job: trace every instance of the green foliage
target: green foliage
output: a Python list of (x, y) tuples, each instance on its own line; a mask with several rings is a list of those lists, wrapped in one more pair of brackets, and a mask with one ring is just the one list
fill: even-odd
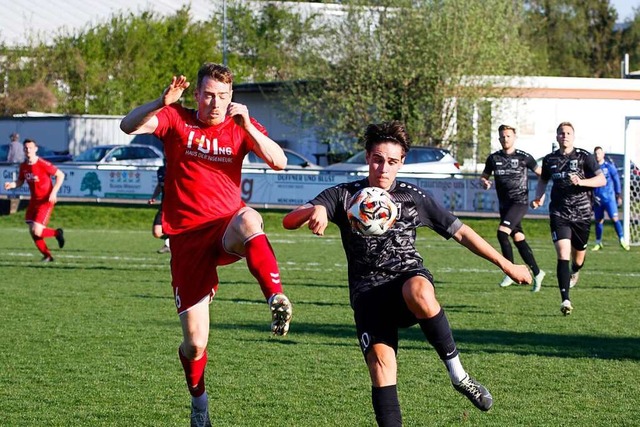
[[(20, 214), (0, 217), (0, 286), (2, 331), (0, 341), (0, 412), (3, 426), (175, 426), (188, 424), (189, 397), (176, 351), (182, 336), (170, 288), (169, 256), (154, 253), (163, 244), (149, 233), (156, 207), (60, 204), (55, 210), (50, 225), (64, 227), (68, 242), (63, 250), (54, 249), (55, 263), (42, 265)], [(466, 369), (489, 387), (496, 401), (489, 413), (481, 413), (452, 389), (442, 364), (417, 327), (401, 331), (398, 359), (399, 391), (406, 426), (559, 426), (634, 426), (640, 389), (640, 328), (636, 263), (637, 247), (626, 253), (613, 244), (599, 253), (589, 253), (578, 287), (571, 290), (575, 313), (563, 318), (554, 273), (556, 256), (550, 240), (547, 220), (526, 220), (523, 225), (540, 265), (548, 272), (541, 293), (533, 294), (525, 287), (499, 288), (500, 270), (452, 241), (446, 241), (427, 229), (418, 233), (418, 248), (436, 279), (438, 299), (445, 308)], [(282, 339), (269, 335), (269, 313), (258, 287), (243, 261), (219, 268), (220, 290), (211, 306), (209, 362), (206, 372), (213, 426), (371, 426), (375, 423), (370, 401), (370, 381), (357, 344), (347, 289), (345, 259), (335, 226), (322, 239), (311, 235), (309, 230), (285, 231), (281, 226), (282, 212), (263, 212), (265, 227), (280, 263), (285, 288), (295, 307), (290, 334)], [(495, 245), (496, 219), (464, 220)], [(612, 228), (607, 227), (604, 240), (616, 236)]]
[(305, 55), (305, 50), (322, 31), (316, 24), (317, 15), (311, 14), (306, 17), (294, 12), (286, 4), (266, 3), (260, 6), (252, 6), (239, 2), (233, 2), (227, 9), (230, 64), (234, 73), (244, 76), (244, 80), (257, 82), (291, 80), (305, 76), (310, 56)]
[(528, 25), (522, 27), (522, 33), (530, 42), (538, 65), (546, 75), (584, 77), (620, 77), (619, 63), (621, 59), (619, 50), (620, 42), (620, 34), (613, 31), (617, 16), (614, 8), (609, 4), (609, 0), (526, 0), (525, 5), (525, 14)]
[[(307, 114), (306, 120), (324, 131), (327, 140), (335, 143), (346, 136), (353, 138), (360, 136), (363, 124), (392, 119), (404, 121), (418, 144), (439, 144), (447, 137), (456, 109), (452, 99), (463, 98), (471, 102), (486, 95), (486, 83), (474, 76), (492, 75), (499, 76), (524, 74), (528, 70), (527, 47), (518, 36), (518, 29), (521, 25), (519, 9), (511, 3), (498, 0), (483, 2), (469, 2), (461, 0), (448, 0), (440, 2), (422, 1), (409, 7), (398, 1), (374, 9), (353, 6), (348, 9), (348, 14), (326, 37), (321, 52), (326, 61), (317, 65), (312, 74), (317, 80), (303, 86), (292, 86), (288, 105), (291, 110), (302, 110)], [(487, 22), (509, 22), (511, 25), (487, 25)]]

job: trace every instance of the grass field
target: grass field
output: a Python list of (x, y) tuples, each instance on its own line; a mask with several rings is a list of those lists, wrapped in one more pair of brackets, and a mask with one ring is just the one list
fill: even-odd
[[(181, 336), (170, 289), (169, 256), (154, 253), (162, 243), (150, 236), (154, 208), (61, 204), (54, 212), (50, 226), (65, 228), (67, 247), (53, 250), (57, 262), (43, 265), (22, 221), (23, 212), (0, 219), (0, 426), (188, 426), (189, 398), (176, 352)], [(489, 387), (496, 401), (491, 411), (483, 414), (452, 389), (443, 365), (416, 327), (402, 332), (399, 354), (399, 392), (406, 426), (639, 426), (640, 382), (640, 250), (636, 246), (627, 254), (614, 244), (614, 229), (607, 227), (604, 238), (612, 242), (604, 251), (589, 254), (580, 282), (571, 294), (575, 309), (570, 317), (562, 317), (555, 275), (555, 254), (549, 238), (547, 221), (529, 219), (523, 224), (540, 265), (548, 273), (541, 292), (533, 295), (526, 286), (498, 287), (502, 272), (454, 242), (445, 241), (427, 229), (420, 233), (418, 248), (436, 279), (438, 298), (446, 309), (466, 369)], [(242, 261), (220, 269), (221, 287), (213, 303), (207, 379), (213, 426), (374, 426), (368, 376), (356, 341), (347, 290), (345, 259), (335, 227), (323, 238), (313, 237), (307, 230), (285, 231), (280, 224), (282, 212), (265, 212), (266, 228), (280, 262), (285, 289), (295, 306), (290, 335), (280, 339), (269, 335), (269, 314), (257, 284)], [(496, 246), (496, 219), (464, 220)]]

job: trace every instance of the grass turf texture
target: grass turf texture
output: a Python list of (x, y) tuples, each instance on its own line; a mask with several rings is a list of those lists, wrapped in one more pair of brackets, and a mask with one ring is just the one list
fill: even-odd
[[(162, 244), (149, 234), (156, 208), (60, 204), (53, 213), (51, 227), (64, 227), (68, 245), (60, 251), (54, 239), (47, 240), (57, 261), (43, 265), (23, 222), (23, 213), (0, 217), (0, 349), (0, 417), (2, 426), (188, 426), (189, 400), (176, 350), (182, 336), (171, 296), (168, 256), (154, 253)], [(527, 287), (498, 288), (503, 273), (454, 242), (445, 241), (429, 230), (419, 230), (418, 248), (435, 277), (439, 300), (446, 310), (466, 369), (490, 389), (496, 402), (490, 412), (482, 414), (452, 388), (442, 364), (417, 327), (402, 331), (399, 355), (399, 392), (406, 426), (512, 426), (612, 426), (635, 425), (640, 393), (640, 347), (638, 247), (624, 253), (615, 242), (613, 228), (605, 229), (605, 250), (589, 254), (578, 285), (571, 293), (575, 309), (570, 317), (562, 317), (555, 275), (555, 257), (546, 220), (526, 220), (524, 227), (539, 264), (548, 273), (540, 293), (532, 294)], [(206, 375), (214, 426), (374, 426), (368, 374), (356, 342), (346, 282), (345, 259), (335, 226), (322, 239), (311, 235), (307, 229), (290, 232), (280, 226), (283, 212), (263, 212), (267, 231), (280, 262), (285, 288), (295, 307), (290, 334), (282, 339), (269, 335), (270, 315), (256, 283), (243, 262), (220, 268), (221, 287), (211, 307), (209, 362)], [(495, 239), (496, 219), (463, 219), (497, 247)]]

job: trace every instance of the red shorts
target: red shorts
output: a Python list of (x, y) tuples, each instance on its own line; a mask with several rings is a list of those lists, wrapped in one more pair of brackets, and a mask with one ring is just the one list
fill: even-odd
[(171, 250), (171, 264), (172, 284), (176, 306), (178, 314), (183, 313), (205, 298), (209, 298), (209, 303), (214, 296), (218, 286), (217, 266), (230, 264), (239, 260), (240, 256), (227, 252), (223, 247), (222, 240), (228, 225), (235, 214), (216, 220), (201, 228), (170, 236)]
[(27, 208), (25, 215), (25, 222), (30, 223), (37, 223), (46, 226), (48, 223), (55, 204), (47, 200), (39, 201), (31, 200)]

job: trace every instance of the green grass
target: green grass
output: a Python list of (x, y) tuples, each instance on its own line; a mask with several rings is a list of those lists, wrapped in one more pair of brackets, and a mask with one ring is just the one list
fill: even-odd
[[(0, 424), (4, 426), (184, 426), (188, 423), (189, 399), (176, 351), (182, 335), (171, 295), (168, 256), (154, 253), (161, 243), (150, 235), (155, 208), (61, 204), (54, 211), (50, 226), (65, 228), (67, 247), (53, 250), (57, 262), (43, 265), (23, 222), (23, 213), (0, 217)], [(420, 230), (418, 247), (437, 282), (438, 298), (447, 311), (465, 368), (491, 389), (496, 406), (483, 414), (452, 389), (443, 366), (417, 327), (402, 331), (399, 355), (399, 392), (406, 426), (636, 426), (640, 391), (640, 347), (638, 247), (627, 253), (612, 243), (599, 253), (589, 253), (579, 286), (571, 291), (575, 312), (565, 319), (559, 312), (560, 299), (555, 277), (555, 257), (546, 220), (527, 220), (524, 227), (541, 267), (548, 273), (541, 293), (533, 294), (525, 287), (498, 288), (502, 272), (451, 241), (445, 241), (428, 230)], [(356, 341), (348, 295), (344, 256), (335, 227), (323, 239), (311, 235), (308, 230), (286, 231), (280, 225), (282, 212), (264, 212), (267, 231), (280, 261), (284, 284), (295, 310), (290, 335), (280, 339), (269, 334), (269, 314), (258, 287), (242, 261), (220, 269), (221, 287), (211, 307), (212, 315), (207, 380), (214, 426), (373, 426), (369, 378)], [(464, 220), (497, 247), (494, 219)], [(605, 229), (605, 238), (614, 243), (612, 228)]]

